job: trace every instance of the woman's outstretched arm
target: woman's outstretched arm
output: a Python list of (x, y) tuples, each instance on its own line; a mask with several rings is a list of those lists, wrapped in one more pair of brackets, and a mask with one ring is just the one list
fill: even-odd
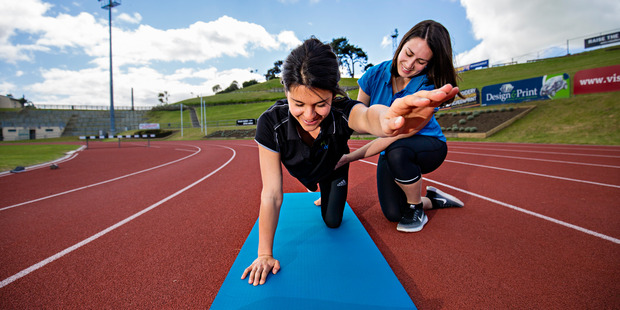
[(261, 193), (261, 197), (259, 217), (259, 241), (257, 257), (251, 265), (244, 270), (241, 279), (245, 279), (249, 275), (248, 284), (261, 285), (265, 283), (270, 272), (275, 275), (280, 270), (280, 263), (273, 255), (273, 244), (283, 198), (282, 185), (282, 170), (280, 160), (280, 154), (267, 149), (259, 144), (259, 156), (261, 175), (263, 187)]
[(445, 101), (453, 98), (458, 92), (458, 88), (447, 84), (438, 89), (430, 91), (419, 91), (414, 94), (399, 98), (394, 101), (389, 108), (382, 105), (373, 105), (369, 107), (359, 104), (354, 107), (349, 116), (349, 127), (358, 132), (365, 133), (369, 133), (380, 137), (393, 136), (401, 134), (409, 134), (422, 128), (427, 124), (434, 112), (434, 108), (438, 106)]

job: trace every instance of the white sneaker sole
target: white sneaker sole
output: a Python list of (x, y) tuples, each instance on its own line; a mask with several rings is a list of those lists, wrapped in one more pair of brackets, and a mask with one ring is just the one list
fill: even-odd
[(425, 216), (421, 226), (414, 228), (409, 228), (401, 226), (400, 223), (397, 226), (397, 231), (406, 232), (418, 232), (422, 230), (425, 225), (428, 221), (428, 216)]

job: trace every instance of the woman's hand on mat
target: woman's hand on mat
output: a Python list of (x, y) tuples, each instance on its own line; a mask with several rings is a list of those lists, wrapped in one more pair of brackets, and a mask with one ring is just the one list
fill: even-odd
[(261, 255), (248, 267), (245, 270), (240, 279), (245, 279), (249, 274), (248, 283), (255, 286), (264, 284), (266, 282), (268, 275), (270, 271), (275, 275), (280, 269), (280, 265), (279, 261), (274, 258), (270, 255)]

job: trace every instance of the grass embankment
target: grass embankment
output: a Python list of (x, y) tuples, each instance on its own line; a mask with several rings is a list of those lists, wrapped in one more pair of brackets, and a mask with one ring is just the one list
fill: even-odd
[[(620, 116), (619, 92), (580, 95), (564, 99), (535, 101), (517, 104), (513, 106), (532, 105), (537, 106), (528, 115), (492, 136), (485, 139), (451, 139), (455, 140), (501, 142), (540, 143), (592, 144), (599, 145), (620, 145)], [(548, 74), (568, 73), (572, 78), (577, 71), (594, 68), (620, 64), (620, 46), (613, 46), (608, 48), (567, 56), (543, 60), (537, 62), (464, 72), (459, 86), (463, 89), (476, 87), (480, 89), (484, 86), (540, 76)]]
[[(449, 139), (456, 140), (500, 142), (584, 144), (607, 145), (620, 145), (620, 123), (617, 117), (620, 115), (619, 92), (573, 96), (571, 98), (520, 103), (513, 106), (533, 105), (537, 107), (527, 115), (507, 128), (486, 139)], [(620, 45), (583, 53), (522, 64), (463, 72), (459, 84), (460, 89), (475, 88), (480, 89), (484, 86), (540, 76), (547, 74), (567, 73), (572, 77), (580, 70), (620, 64)], [(208, 124), (208, 133), (229, 128), (215, 125), (217, 121), (256, 118), (278, 99), (284, 98), (284, 92), (273, 92), (268, 89), (282, 87), (279, 80), (272, 80), (229, 93), (203, 97), (207, 106), (205, 111)], [(7, 170), (19, 165), (25, 166), (48, 161), (62, 156), (66, 151), (76, 149), (76, 145), (36, 145), (24, 146), (3, 142), (0, 146), (0, 170)], [(191, 123), (188, 110), (182, 112), (185, 126), (182, 138), (179, 129), (167, 139), (178, 140), (189, 140), (202, 139), (204, 135), (199, 128), (189, 128)], [(166, 128), (169, 123), (178, 125), (180, 121), (180, 111), (150, 112), (150, 123), (161, 123), (162, 130)], [(200, 116), (200, 98), (189, 98), (178, 103), (193, 106)], [(343, 78), (340, 86), (357, 86), (357, 79)], [(351, 98), (357, 98), (357, 89), (348, 93)], [(54, 139), (45, 141), (58, 141)]]
[[(283, 88), (279, 78), (262, 83), (253, 85), (234, 92), (202, 97), (206, 104), (205, 109), (207, 125), (207, 134), (220, 130), (239, 129), (236, 125), (231, 125), (236, 119), (256, 119), (277, 100), (285, 98), (285, 93), (270, 91), (275, 88)], [(155, 111), (149, 112), (149, 123), (159, 123), (162, 129), (167, 129), (169, 124), (176, 131), (167, 139), (174, 140), (191, 140), (204, 138), (205, 134), (198, 128), (191, 128), (190, 112), (184, 109), (183, 114), (184, 129), (182, 138), (180, 130), (181, 115), (179, 111)], [(191, 98), (175, 103), (194, 107), (199, 119), (201, 114), (200, 98)], [(357, 79), (349, 78), (342, 78), (341, 87), (357, 86)], [(347, 93), (352, 99), (357, 97), (357, 90), (352, 90)], [(242, 128), (252, 128), (250, 125)]]
[(620, 104), (618, 104), (618, 92), (608, 93), (590, 94), (563, 99), (529, 102), (506, 106), (537, 106), (531, 112), (508, 127), (485, 139), (461, 138), (450, 138), (449, 141), (476, 141), (499, 142), (535, 143), (610, 145), (620, 145), (620, 123), (618, 117), (620, 113)]
[[(513, 106), (532, 105), (538, 107), (522, 119), (492, 136), (484, 139), (450, 139), (454, 140), (535, 143), (554, 143), (620, 145), (620, 125), (618, 119), (620, 112), (620, 104), (618, 104), (618, 92), (574, 96), (564, 99), (536, 101), (517, 104)], [(613, 46), (608, 48), (572, 55), (542, 60), (536, 62), (463, 72), (459, 84), (460, 89), (476, 88), (480, 89), (484, 86), (540, 76), (547, 74), (567, 73), (572, 77), (580, 70), (620, 64), (620, 46)], [(284, 97), (284, 93), (269, 93), (279, 95), (264, 101), (255, 102), (256, 97), (267, 98), (267, 94), (259, 95), (247, 91), (267, 92), (269, 88), (281, 87), (279, 80), (272, 80), (267, 82), (258, 84), (230, 93), (204, 97), (207, 103), (206, 113), (208, 122), (249, 118), (256, 118), (276, 100)], [(344, 78), (341, 82), (341, 86), (355, 86), (357, 79)], [(198, 97), (180, 102), (195, 105), (197, 113), (200, 113)], [(227, 129), (214, 126), (209, 128), (208, 132)], [(357, 89), (349, 92), (351, 98), (357, 98)], [(224, 102), (241, 102), (244, 104), (218, 105)], [(178, 122), (178, 114), (173, 114), (173, 118)]]
[(79, 148), (79, 145), (51, 144), (32, 144), (26, 145), (16, 144), (0, 144), (0, 171), (6, 171), (11, 170), (19, 166), (29, 166), (52, 161), (62, 157), (68, 152)]

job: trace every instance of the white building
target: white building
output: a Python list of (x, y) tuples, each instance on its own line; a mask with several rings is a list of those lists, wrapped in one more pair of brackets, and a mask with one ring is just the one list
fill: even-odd
[(14, 98), (1, 95), (0, 96), (0, 108), (8, 108), (12, 109), (17, 108), (22, 108), (23, 106), (23, 104), (18, 100)]

